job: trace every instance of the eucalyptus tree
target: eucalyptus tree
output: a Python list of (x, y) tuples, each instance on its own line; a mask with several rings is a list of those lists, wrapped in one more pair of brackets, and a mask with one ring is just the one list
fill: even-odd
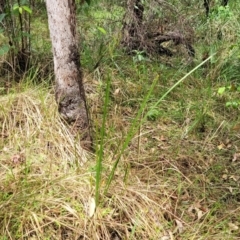
[(77, 130), (81, 135), (81, 145), (88, 148), (91, 144), (91, 140), (89, 128), (89, 121), (87, 108), (84, 88), (83, 81), (83, 77), (80, 65), (80, 56), (78, 46), (78, 40), (76, 28), (76, 6), (74, 0), (46, 0), (48, 18), (48, 22), (52, 44), (52, 48), (54, 60), (55, 84), (56, 82), (55, 92), (56, 100), (58, 104), (58, 110), (61, 115), (68, 123), (73, 125), (75, 130)]

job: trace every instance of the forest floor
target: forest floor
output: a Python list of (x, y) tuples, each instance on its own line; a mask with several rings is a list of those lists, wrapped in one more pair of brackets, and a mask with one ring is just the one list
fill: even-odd
[[(80, 146), (79, 139), (72, 136), (70, 128), (60, 119), (54, 97), (53, 71), (51, 49), (47, 28), (46, 17), (33, 18), (32, 42), (38, 57), (34, 66), (19, 83), (13, 81), (7, 76), (0, 80), (0, 240), (14, 239), (89, 240), (143, 240), (231, 240), (240, 239), (240, 135), (239, 100), (239, 42), (234, 34), (239, 27), (238, 13), (223, 26), (224, 39), (214, 41), (214, 27), (218, 33), (220, 22), (218, 16), (204, 25), (197, 5), (191, 11), (195, 14), (198, 10), (198, 26), (195, 30), (200, 42), (195, 41), (196, 57), (190, 59), (183, 47), (170, 41), (165, 45), (173, 51), (173, 57), (162, 56), (156, 59), (147, 56), (139, 50), (132, 55), (124, 53), (119, 42), (119, 31), (124, 9), (118, 6), (101, 9), (97, 6), (79, 15), (83, 27), (79, 30), (82, 37), (81, 61), (84, 74), (84, 81), (91, 120), (95, 152), (83, 151)], [(161, 100), (162, 96), (193, 69), (203, 61), (205, 52), (209, 54), (217, 52), (209, 62), (198, 68), (182, 81)], [(96, 207), (97, 163), (101, 157), (99, 151), (103, 147), (99, 203)], [(104, 107), (108, 83), (110, 90), (106, 113)], [(117, 166), (112, 179), (111, 171)], [(106, 122), (103, 126), (103, 116), (106, 116)], [(235, 104), (226, 107), (227, 102)], [(226, 91), (218, 90), (226, 86)]]
[[(111, 79), (110, 99), (105, 130), (103, 167), (102, 171), (100, 204), (96, 210), (94, 202), (96, 159), (96, 153), (88, 153), (83, 154), (78, 141), (71, 136), (70, 129), (60, 120), (54, 100), (53, 92), (48, 84), (35, 85), (24, 81), (8, 89), (8, 94), (1, 95), (1, 149), (0, 153), (1, 165), (0, 175), (1, 185), (1, 239), (187, 239), (240, 239), (239, 224), (240, 201), (239, 180), (239, 169), (240, 159), (239, 144), (240, 138), (238, 124), (237, 109), (229, 109), (225, 107), (225, 99), (217, 94), (217, 87), (202, 87), (210, 84), (196, 77), (199, 73), (191, 76), (168, 95), (154, 111), (149, 111), (147, 120), (137, 126), (136, 132), (125, 150), (120, 156), (120, 161), (109, 189), (104, 193), (110, 172), (117, 158), (144, 96), (149, 89), (155, 74), (147, 63), (138, 63), (135, 67), (135, 73), (125, 71), (124, 80), (113, 71), (102, 78), (96, 73), (85, 75), (85, 82), (93, 126), (93, 131), (96, 147), (102, 122), (106, 79)], [(159, 77), (152, 96), (142, 114), (143, 117), (154, 103), (180, 76), (168, 66)], [(139, 75), (134, 80), (137, 71)]]

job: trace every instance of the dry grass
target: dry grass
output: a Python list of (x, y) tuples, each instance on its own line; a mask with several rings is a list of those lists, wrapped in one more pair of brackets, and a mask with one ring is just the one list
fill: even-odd
[[(235, 170), (239, 157), (234, 149), (237, 142), (230, 138), (224, 142), (220, 139), (216, 141), (209, 140), (209, 135), (196, 140), (196, 134), (180, 139), (184, 131), (185, 122), (181, 125), (167, 117), (163, 117), (160, 121), (146, 123), (142, 125), (123, 156), (108, 193), (104, 197), (103, 192), (107, 177), (115, 159), (117, 148), (126, 133), (130, 119), (134, 117), (134, 108), (128, 107), (128, 111), (116, 100), (118, 107), (114, 106), (114, 98), (109, 114), (107, 126), (107, 138), (105, 149), (100, 205), (93, 215), (94, 205), (93, 197), (95, 182), (95, 156), (82, 150), (78, 142), (59, 118), (53, 95), (50, 90), (39, 87), (23, 89), (11, 94), (1, 96), (1, 107), (0, 118), (1, 122), (0, 181), (0, 226), (1, 239), (129, 239), (237, 239), (238, 233), (239, 205), (238, 176)], [(99, 111), (102, 101), (96, 101), (97, 97), (101, 95), (96, 84), (92, 83), (95, 87), (89, 96), (97, 104), (91, 111), (97, 126), (100, 116)], [(236, 160), (230, 162), (235, 153)], [(113, 85), (117, 88), (117, 80)], [(117, 98), (115, 90), (113, 97)], [(222, 147), (220, 152), (220, 143)]]
[[(102, 205), (96, 212), (93, 218), (88, 217), (89, 202), (93, 192), (94, 179), (93, 171), (89, 170), (89, 164), (82, 165), (89, 158), (90, 165), (93, 165), (94, 156), (83, 151), (71, 135), (69, 130), (61, 121), (57, 113), (53, 95), (39, 88), (34, 90), (29, 89), (1, 97), (1, 147), (1, 203), (0, 207), (1, 235), (7, 239), (81, 239), (109, 239), (119, 235), (131, 236), (131, 228), (137, 229), (132, 235), (147, 236), (153, 227), (148, 221), (152, 219), (157, 225), (161, 225), (157, 217), (162, 218), (161, 214), (153, 214), (161, 207), (159, 202), (155, 203), (150, 192), (146, 187), (139, 191), (137, 183), (126, 188), (122, 181), (113, 186), (107, 197), (103, 199)], [(145, 217), (145, 213), (149, 215), (149, 219)]]

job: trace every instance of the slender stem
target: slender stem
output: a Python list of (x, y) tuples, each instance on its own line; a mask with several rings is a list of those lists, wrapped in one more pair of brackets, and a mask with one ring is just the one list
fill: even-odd
[(96, 179), (95, 194), (95, 198), (96, 206), (98, 206), (99, 202), (100, 192), (100, 188), (102, 169), (102, 164), (104, 152), (103, 153), (104, 145), (104, 141), (106, 126), (107, 115), (109, 102), (110, 86), (110, 76), (107, 81), (107, 85), (105, 93), (106, 93), (105, 97), (103, 113), (103, 119), (102, 126), (100, 132), (100, 136), (101, 138), (100, 143), (100, 147), (97, 155), (96, 172)]

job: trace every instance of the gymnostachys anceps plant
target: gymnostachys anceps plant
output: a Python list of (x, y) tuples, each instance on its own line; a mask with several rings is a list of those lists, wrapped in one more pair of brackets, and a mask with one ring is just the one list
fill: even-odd
[[(149, 115), (149, 111), (152, 111), (152, 109), (156, 109), (169, 93), (171, 92), (189, 76), (208, 61), (216, 54), (214, 53), (205, 60), (199, 64), (178, 81), (170, 88), (162, 96), (151, 108), (147, 113), (143, 115), (145, 109), (153, 91), (159, 79), (158, 74), (155, 78), (152, 84), (150, 89), (144, 98), (141, 104), (136, 116), (133, 120), (130, 126), (128, 133), (125, 138), (118, 154), (116, 154), (115, 161), (113, 164), (111, 171), (107, 178), (106, 184), (104, 188), (104, 195), (107, 194), (112, 181), (119, 163), (122, 155), (127, 148), (134, 135), (142, 124), (146, 121)], [(100, 134), (100, 144), (99, 149), (97, 153), (96, 172), (95, 195), (95, 201), (97, 207), (99, 205), (100, 191), (100, 185), (102, 173), (102, 168), (104, 144), (105, 126), (107, 114), (107, 107), (109, 103), (110, 79), (108, 79), (107, 85), (105, 93), (105, 97), (103, 115), (103, 120), (101, 129)]]

